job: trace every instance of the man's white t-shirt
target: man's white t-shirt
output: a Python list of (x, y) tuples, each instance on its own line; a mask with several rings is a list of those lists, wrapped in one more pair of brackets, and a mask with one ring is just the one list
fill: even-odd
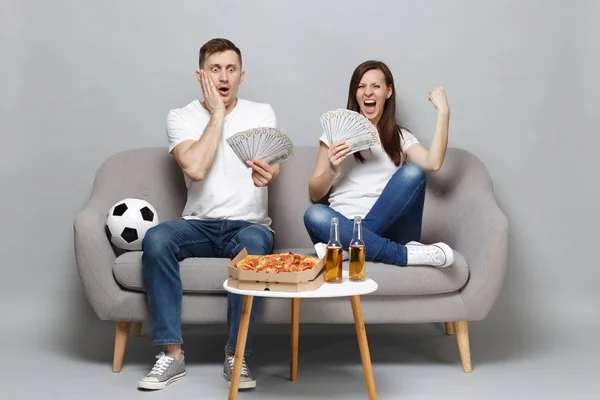
[[(349, 155), (338, 167), (338, 172), (334, 179), (329, 199), (329, 206), (351, 220), (356, 216), (365, 217), (376, 201), (392, 176), (402, 165), (406, 159), (406, 151), (412, 145), (418, 142), (417, 138), (408, 131), (403, 129), (399, 139), (403, 153), (403, 160), (400, 166), (396, 166), (380, 144), (374, 145), (369, 149), (361, 152), (366, 162), (361, 163), (354, 158), (354, 154)], [(330, 147), (325, 134), (318, 139)]]
[[(224, 219), (245, 221), (270, 226), (271, 220), (268, 216), (268, 187), (256, 187), (251, 177), (252, 170), (242, 163), (225, 140), (241, 131), (259, 127), (269, 127), (276, 128), (276, 117), (273, 108), (268, 104), (254, 102), (238, 98), (235, 108), (225, 117), (221, 139), (211, 166), (202, 181), (194, 182), (184, 173), (187, 190), (187, 200), (181, 217), (187, 219), (218, 220)], [(210, 114), (201, 104), (199, 100), (195, 100), (182, 108), (170, 110), (167, 117), (166, 126), (169, 143), (169, 153), (180, 143), (186, 140), (199, 140), (210, 120)]]

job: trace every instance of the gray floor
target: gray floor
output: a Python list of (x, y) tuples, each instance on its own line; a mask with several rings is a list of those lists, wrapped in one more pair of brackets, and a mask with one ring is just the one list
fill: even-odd
[[(455, 337), (445, 336), (442, 324), (367, 327), (379, 399), (600, 399), (600, 367), (597, 334), (600, 330), (600, 321), (580, 321), (576, 330), (574, 322), (543, 327), (539, 335), (520, 323), (498, 325), (497, 316), (491, 315), (489, 320), (471, 324), (470, 328), (473, 374), (462, 373)], [(2, 399), (106, 399), (227, 398), (227, 387), (220, 374), (224, 333), (223, 327), (186, 326), (184, 332), (188, 371), (186, 378), (159, 392), (141, 392), (136, 389), (137, 380), (147, 373), (154, 360), (154, 349), (150, 348), (146, 326), (142, 338), (130, 338), (122, 373), (111, 373), (111, 364), (114, 324), (96, 320), (86, 304), (62, 305), (49, 305), (40, 313), (40, 302), (3, 298), (0, 307), (8, 329), (3, 328), (4, 358), (0, 371)], [(256, 390), (240, 392), (239, 399), (367, 399), (358, 349), (352, 326), (306, 326), (301, 326), (299, 375), (296, 383), (288, 382), (288, 326), (260, 327), (254, 345), (255, 355), (251, 365), (258, 379)]]

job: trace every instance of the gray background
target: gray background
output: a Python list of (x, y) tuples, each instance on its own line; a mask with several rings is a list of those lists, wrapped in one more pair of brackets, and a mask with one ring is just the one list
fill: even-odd
[[(0, 16), (2, 34), (0, 156), (1, 175), (0, 220), (2, 224), (0, 298), (3, 344), (29, 369), (38, 364), (39, 378), (50, 382), (61, 375), (60, 368), (79, 362), (77, 371), (67, 372), (96, 385), (116, 381), (113, 395), (125, 397), (151, 364), (153, 353), (146, 340), (129, 346), (127, 358), (140, 363), (132, 376), (110, 375), (114, 324), (97, 321), (84, 296), (74, 264), (72, 220), (88, 198), (95, 171), (108, 155), (133, 147), (166, 145), (164, 122), (168, 109), (183, 106), (201, 94), (194, 75), (199, 46), (212, 37), (228, 37), (242, 49), (247, 76), (239, 96), (273, 105), (280, 126), (299, 145), (317, 145), (320, 113), (345, 105), (350, 75), (358, 63), (375, 57), (388, 63), (396, 79), (401, 122), (428, 146), (433, 134), (436, 113), (427, 99), (429, 89), (440, 84), (446, 88), (452, 113), (449, 146), (466, 148), (482, 159), (493, 178), (499, 204), (510, 220), (509, 270), (501, 296), (486, 321), (471, 324), (474, 374), (461, 376), (455, 343), (439, 337), (439, 327), (372, 327), (383, 341), (406, 340), (429, 357), (424, 362), (430, 369), (419, 372), (420, 386), (401, 386), (403, 398), (416, 398), (436, 387), (448, 398), (479, 392), (512, 395), (531, 391), (525, 398), (571, 395), (581, 399), (599, 393), (596, 331), (600, 328), (597, 249), (598, 229), (596, 158), (598, 145), (600, 5), (600, 1), (369, 1), (236, 2), (228, 1), (12, 1), (3, 1)], [(444, 350), (454, 378), (435, 378), (436, 386), (427, 381)], [(387, 384), (380, 383), (380, 393), (394, 393), (394, 373), (374, 360), (377, 375), (391, 374)], [(525, 389), (519, 392), (495, 377), (510, 373)], [(215, 362), (209, 374), (218, 373), (220, 352), (215, 350), (207, 358)], [(411, 358), (402, 349), (392, 364), (401, 365)], [(315, 330), (317, 341), (341, 327)], [(11, 387), (18, 393), (36, 388), (25, 383)], [(222, 345), (222, 331), (215, 327), (213, 342)], [(352, 344), (352, 329), (338, 333)], [(391, 348), (373, 349), (384, 358)], [(281, 348), (285, 350), (286, 330), (282, 329)], [(328, 360), (315, 358), (317, 365)]]

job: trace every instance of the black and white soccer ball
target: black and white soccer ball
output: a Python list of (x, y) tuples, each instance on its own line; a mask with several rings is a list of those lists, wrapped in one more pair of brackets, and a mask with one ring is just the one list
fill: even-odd
[(147, 231), (152, 227), (158, 225), (159, 221), (158, 215), (154, 207), (147, 201), (135, 198), (127, 198), (117, 202), (111, 207), (106, 219), (106, 231), (112, 244), (119, 248), (124, 250), (139, 251), (142, 249), (142, 241)]

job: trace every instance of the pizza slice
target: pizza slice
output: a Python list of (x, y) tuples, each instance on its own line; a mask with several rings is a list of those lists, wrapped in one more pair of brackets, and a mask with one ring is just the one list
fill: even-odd
[(290, 252), (286, 253), (281, 253), (258, 256), (248, 256), (237, 263), (238, 269), (277, 273), (282, 272), (299, 272), (309, 270), (315, 267), (318, 263), (319, 259), (315, 257), (301, 255)]
[(260, 256), (250, 255), (248, 256), (247, 256), (236, 264), (237, 268), (241, 270), (256, 270), (260, 260)]

